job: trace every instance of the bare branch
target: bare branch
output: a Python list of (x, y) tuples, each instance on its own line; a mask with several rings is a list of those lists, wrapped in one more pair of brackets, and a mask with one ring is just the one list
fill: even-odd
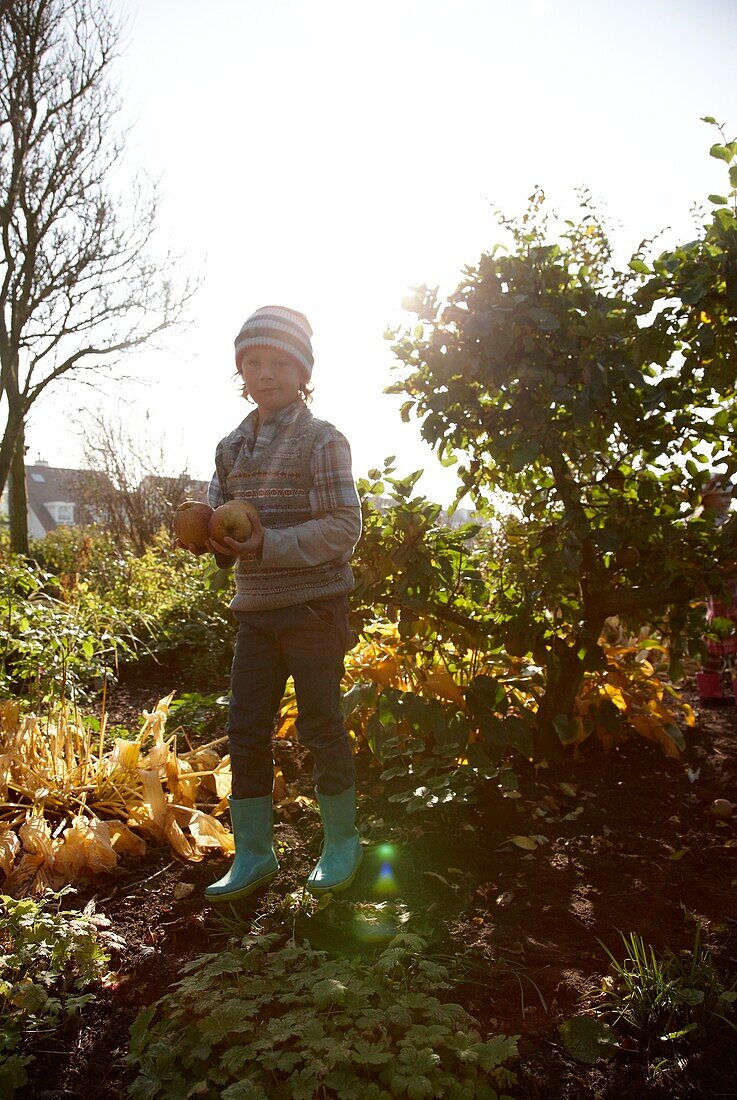
[(122, 169), (126, 132), (119, 124), (120, 104), (112, 79), (121, 31), (104, 0), (0, 0), (0, 397), (5, 397), (8, 413), (0, 448), (0, 491), (4, 486), (20, 425), (39, 396), (67, 374), (100, 370), (115, 357), (181, 322), (195, 286), (187, 281), (175, 289), (167, 272), (176, 268), (173, 256), (157, 257), (152, 250), (157, 219), (157, 187), (134, 180), (121, 201), (110, 186)]

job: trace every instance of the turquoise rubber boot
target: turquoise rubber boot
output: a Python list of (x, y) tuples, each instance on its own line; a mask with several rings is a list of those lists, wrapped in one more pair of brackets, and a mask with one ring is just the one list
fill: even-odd
[(321, 814), (325, 838), (320, 859), (307, 879), (307, 889), (314, 895), (345, 889), (353, 882), (362, 858), (363, 852), (355, 822), (356, 814), (355, 785), (337, 795), (329, 796), (316, 792)]
[(273, 816), (272, 795), (235, 800), (229, 797), (232, 826), (236, 849), (233, 863), (224, 877), (207, 887), (204, 893), (206, 900), (217, 902), (229, 902), (241, 899), (272, 880), (278, 871), (278, 863), (273, 845)]

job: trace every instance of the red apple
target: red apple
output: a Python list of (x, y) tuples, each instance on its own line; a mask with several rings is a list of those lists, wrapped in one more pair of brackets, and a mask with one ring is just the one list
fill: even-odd
[(209, 505), (202, 502), (188, 500), (180, 504), (173, 517), (173, 529), (179, 541), (188, 546), (193, 545), (202, 550), (206, 549), (206, 545), (209, 535), (209, 522), (214, 510)]

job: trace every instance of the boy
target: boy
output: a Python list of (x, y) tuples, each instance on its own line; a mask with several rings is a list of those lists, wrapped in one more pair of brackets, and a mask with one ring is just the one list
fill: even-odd
[(235, 341), (235, 362), (243, 383), (243, 395), (256, 402), (256, 409), (216, 447), (216, 471), (207, 494), (213, 509), (231, 498), (249, 500), (259, 512), (247, 541), (209, 542), (221, 565), (235, 563), (236, 595), (230, 605), (239, 624), (232, 668), (228, 731), (233, 782), (230, 809), (237, 854), (227, 874), (204, 891), (208, 900), (229, 901), (240, 899), (272, 879), (279, 868), (273, 846), (273, 759), (271, 737), (288, 676), (293, 676), (298, 709), (297, 733), (313, 757), (317, 797), (324, 830), (323, 852), (306, 885), (315, 894), (347, 888), (353, 880), (363, 853), (355, 823), (355, 770), (351, 745), (343, 722), (340, 699), (344, 654), (350, 646), (347, 594), (355, 587), (349, 560), (361, 532), (361, 510), (352, 476), (349, 443), (331, 424), (315, 419), (307, 407), (313, 363), (312, 329), (302, 312), (272, 305), (257, 310), (244, 323)]

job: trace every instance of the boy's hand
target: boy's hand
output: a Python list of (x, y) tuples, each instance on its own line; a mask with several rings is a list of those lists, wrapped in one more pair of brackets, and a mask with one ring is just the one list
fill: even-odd
[(212, 551), (232, 557), (249, 556), (255, 554), (258, 560), (260, 556), (264, 540), (264, 529), (258, 517), (255, 514), (252, 518), (252, 529), (251, 534), (247, 540), (240, 542), (226, 536), (222, 543), (209, 539), (209, 546)]
[(207, 546), (199, 546), (193, 543), (186, 543), (177, 538), (176, 543), (177, 547), (188, 550), (190, 552), (198, 556), (208, 552)]

